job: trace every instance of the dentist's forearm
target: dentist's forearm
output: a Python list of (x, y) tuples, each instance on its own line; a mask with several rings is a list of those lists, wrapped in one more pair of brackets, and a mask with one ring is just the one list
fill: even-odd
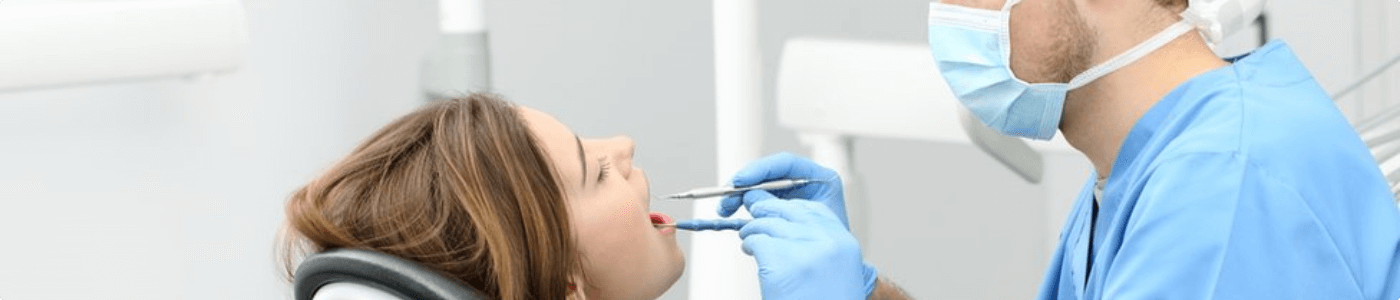
[(913, 299), (909, 295), (887, 278), (881, 276), (877, 281), (875, 287), (867, 299), (872, 300), (900, 300)]

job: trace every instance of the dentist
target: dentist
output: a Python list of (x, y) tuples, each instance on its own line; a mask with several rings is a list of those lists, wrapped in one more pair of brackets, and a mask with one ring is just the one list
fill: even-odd
[[(987, 125), (1005, 134), (1047, 140), (1060, 131), (1071, 145), (1090, 159), (1094, 168), (1062, 230), (1060, 242), (1040, 287), (1038, 299), (1400, 299), (1400, 214), (1373, 157), (1337, 108), (1286, 44), (1277, 40), (1241, 57), (1218, 58), (1208, 45), (1248, 24), (1263, 5), (1259, 0), (968, 0), (950, 0), (929, 5), (929, 46), (944, 78), (959, 100)], [(859, 246), (848, 230), (839, 179), (776, 192), (754, 191), (724, 199), (718, 213), (727, 217), (744, 205), (755, 218), (740, 230), (744, 251), (756, 257), (764, 299), (898, 299), (907, 297), (862, 259)], [(831, 179), (837, 174), (800, 157), (782, 153), (755, 161), (734, 176), (733, 185), (744, 186), (781, 178)]]

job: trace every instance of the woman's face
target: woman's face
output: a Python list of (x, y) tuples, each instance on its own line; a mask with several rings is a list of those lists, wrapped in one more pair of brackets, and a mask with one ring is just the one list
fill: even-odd
[(648, 181), (644, 172), (632, 165), (634, 145), (630, 138), (620, 137), (605, 139), (581, 139), (551, 116), (523, 106), (520, 110), (530, 129), (542, 143), (561, 179), (568, 201), (572, 226), (583, 257), (583, 263), (588, 282), (583, 289), (590, 299), (654, 299), (666, 291), (681, 275), (684, 268), (684, 259), (675, 239), (674, 228), (657, 229), (653, 223), (674, 223), (669, 216), (649, 211), (650, 196)]

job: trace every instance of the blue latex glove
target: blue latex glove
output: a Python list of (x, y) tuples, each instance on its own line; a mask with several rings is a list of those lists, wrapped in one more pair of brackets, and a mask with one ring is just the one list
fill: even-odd
[[(837, 173), (806, 158), (789, 153), (779, 153), (755, 160), (736, 173), (731, 180), (732, 186), (743, 187), (780, 179), (810, 179), (819, 181), (788, 189), (770, 191), (775, 197), (786, 199), (806, 199), (821, 203), (837, 216), (843, 227), (849, 228), (844, 202), (843, 188), (841, 179)], [(717, 212), (721, 217), (728, 217), (735, 213), (741, 205), (752, 211), (752, 205), (761, 199), (748, 198), (746, 193), (728, 196), (722, 199)]]
[(749, 206), (750, 212), (755, 218), (742, 227), (739, 233), (743, 241), (743, 251), (756, 258), (763, 299), (866, 299), (874, 289), (877, 273), (873, 267), (864, 263), (858, 242), (825, 205), (814, 201), (788, 200), (769, 201), (775, 197), (764, 191), (749, 191), (745, 197), (752, 197), (760, 200)]

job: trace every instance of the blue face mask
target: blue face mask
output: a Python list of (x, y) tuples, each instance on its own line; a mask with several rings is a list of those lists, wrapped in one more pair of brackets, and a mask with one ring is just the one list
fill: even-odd
[(973, 114), (990, 127), (1004, 134), (1043, 140), (1052, 138), (1058, 128), (1067, 92), (1085, 85), (1100, 77), (1131, 63), (1170, 42), (1193, 27), (1184, 21), (1176, 23), (1146, 41), (1119, 55), (1074, 77), (1069, 83), (1043, 83), (1031, 84), (1016, 77), (1010, 67), (1009, 17), (1011, 8), (1020, 0), (1008, 0), (1001, 11), (961, 7), (934, 2), (930, 4), (928, 32), (931, 51), (942, 75), (955, 95)]

